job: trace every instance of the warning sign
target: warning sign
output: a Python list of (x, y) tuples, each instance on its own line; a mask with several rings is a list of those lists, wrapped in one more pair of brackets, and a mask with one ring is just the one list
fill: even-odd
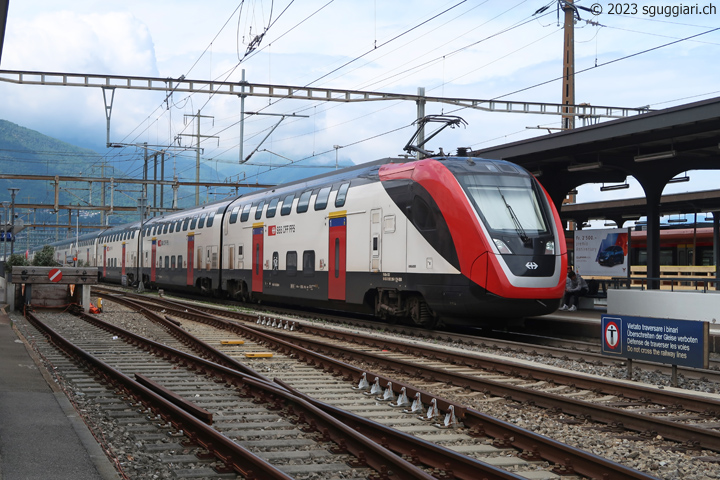
[(603, 341), (602, 352), (605, 354), (616, 354), (618, 355), (623, 353), (622, 338), (622, 318), (606, 317), (602, 317), (602, 323)]
[(708, 322), (698, 321), (627, 316), (618, 317), (602, 315), (602, 322), (603, 342), (602, 353), (612, 355), (621, 355), (626, 358), (698, 368), (708, 368), (708, 349), (709, 326)]
[(56, 283), (60, 282), (62, 278), (62, 272), (61, 270), (57, 268), (52, 268), (48, 273), (48, 277), (51, 282)]

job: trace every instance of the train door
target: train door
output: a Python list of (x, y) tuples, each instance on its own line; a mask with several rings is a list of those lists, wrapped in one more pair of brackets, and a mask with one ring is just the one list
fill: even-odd
[(233, 245), (228, 245), (230, 246), (226, 246), (227, 250), (224, 256), (224, 263), (227, 262), (226, 268), (230, 270), (236, 269), (235, 268), (235, 246)]
[(264, 223), (253, 224), (252, 257), (251, 265), (252, 271), (252, 291), (262, 293), (263, 289), (263, 252), (264, 230)]
[(187, 237), (187, 279), (186, 284), (190, 286), (194, 285), (194, 248), (195, 250), (194, 241), (194, 233), (189, 233)]
[(370, 215), (371, 219), (370, 238), (371, 245), (370, 254), (370, 272), (380, 272), (382, 267), (381, 247), (382, 231), (382, 225), (381, 221), (382, 217), (382, 209), (372, 209)]
[(347, 222), (346, 211), (340, 212), (331, 212), (329, 220), (328, 284), (328, 298), (334, 300), (340, 300), (344, 301), (346, 298), (346, 235)]
[(124, 241), (122, 244), (121, 265), (121, 278), (125, 276), (126, 274), (126, 245)]
[(156, 265), (157, 247), (157, 239), (153, 237), (151, 242), (151, 255), (150, 266), (151, 270), (150, 275), (150, 282), (156, 282), (156, 269), (157, 263)]
[(208, 251), (210, 260), (209, 264), (208, 269), (217, 270), (218, 268), (218, 247), (216, 246), (211, 246)]

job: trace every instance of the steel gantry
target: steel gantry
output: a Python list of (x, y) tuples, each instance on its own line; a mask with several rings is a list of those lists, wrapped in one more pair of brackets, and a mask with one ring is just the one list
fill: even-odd
[[(113, 91), (119, 89), (161, 91), (169, 94), (175, 92), (258, 97), (353, 103), (373, 101), (400, 100), (419, 102), (432, 102), (491, 112), (561, 115), (572, 115), (578, 118), (621, 118), (649, 112), (649, 108), (645, 107), (632, 108), (624, 107), (598, 106), (586, 104), (572, 105), (572, 113), (568, 113), (568, 105), (560, 103), (534, 102), (488, 99), (456, 98), (394, 93), (298, 86), (278, 85), (242, 82), (231, 82), (178, 78), (168, 78), (45, 72), (0, 70), (0, 81), (13, 84), (88, 87), (95, 87)], [(106, 97), (106, 117), (109, 123), (112, 99), (108, 105)]]

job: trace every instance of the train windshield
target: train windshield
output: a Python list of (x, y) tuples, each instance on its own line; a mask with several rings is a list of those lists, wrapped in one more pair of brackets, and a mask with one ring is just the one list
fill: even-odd
[(466, 174), (458, 175), (458, 179), (473, 203), (476, 210), (489, 230), (494, 233), (515, 234), (524, 242), (531, 238), (549, 233), (548, 226), (538, 194), (531, 182), (531, 177), (512, 175)]

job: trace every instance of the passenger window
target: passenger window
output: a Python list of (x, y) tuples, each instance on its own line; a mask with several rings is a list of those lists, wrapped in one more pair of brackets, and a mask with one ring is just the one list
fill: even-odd
[(338, 190), (337, 195), (335, 199), (335, 207), (343, 207), (345, 203), (347, 194), (350, 184), (351, 183), (343, 183)]
[(293, 251), (289, 251), (286, 255), (286, 271), (288, 276), (295, 276), (297, 273), (297, 252)]
[(170, 223), (169, 232), (170, 233), (174, 233), (175, 227), (175, 223), (174, 221)]
[(210, 227), (213, 225), (215, 214), (212, 214), (212, 213), (208, 215), (207, 220), (206, 226), (209, 227)]
[(189, 218), (185, 218), (183, 222), (183, 225), (182, 230), (187, 232), (189, 224), (190, 220)]
[(327, 206), (328, 198), (332, 187), (323, 187), (319, 192), (316, 198), (314, 209), (316, 210), (324, 210)]
[(229, 223), (232, 224), (236, 223), (238, 215), (239, 209), (240, 211), (240, 206), (237, 206), (232, 209), (231, 214), (229, 219)]
[(164, 266), (166, 269), (169, 268), (169, 256), (165, 256), (165, 261)]
[(285, 197), (282, 204), (281, 213), (282, 216), (288, 215), (291, 213), (293, 201), (294, 199), (294, 194), (290, 194)]
[(257, 205), (255, 215), (255, 220), (260, 220), (262, 217), (264, 207), (265, 203), (265, 200), (263, 200)]
[(270, 201), (266, 214), (267, 219), (268, 218), (272, 218), (275, 216), (278, 202), (279, 202), (279, 198), (275, 198)]
[(242, 211), (241, 218), (241, 222), (245, 222), (248, 220), (251, 207), (251, 204), (246, 204), (248, 205), (245, 205)]
[(163, 228), (163, 234), (167, 234), (168, 233), (169, 225), (166, 223)]
[(182, 255), (178, 255), (178, 268), (183, 268), (183, 259)]
[(198, 228), (203, 228), (205, 223), (205, 221), (207, 214), (202, 214), (200, 217), (198, 225)]
[(171, 268), (174, 269), (176, 268), (176, 258), (173, 254), (173, 256), (171, 256)]
[(196, 228), (197, 222), (197, 216), (193, 216), (190, 225), (190, 230), (194, 230)]
[(309, 276), (314, 274), (315, 270), (315, 251), (303, 251), (303, 274)]
[(300, 198), (298, 203), (296, 212), (299, 213), (307, 212), (310, 199), (312, 193), (311, 189), (307, 191), (303, 192)]

